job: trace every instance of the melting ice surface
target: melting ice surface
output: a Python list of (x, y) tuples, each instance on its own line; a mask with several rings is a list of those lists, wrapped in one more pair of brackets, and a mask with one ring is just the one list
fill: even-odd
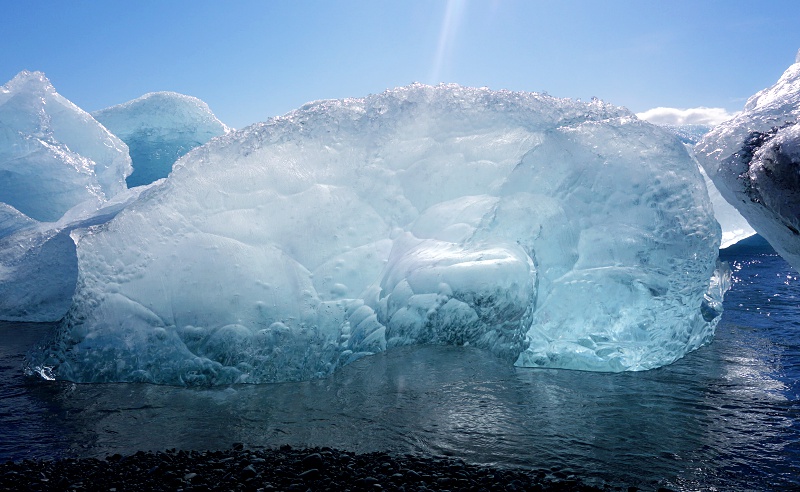
[[(722, 236), (720, 248), (726, 248), (756, 233), (747, 221), (737, 210), (734, 206), (727, 202), (698, 161), (698, 166), (703, 177), (714, 209), (714, 214), (722, 229)], [(691, 124), (692, 125), (662, 125), (676, 134), (687, 146), (692, 156), (694, 156), (694, 147), (712, 128), (712, 126)]]
[(516, 365), (610, 371), (648, 369), (672, 362), (711, 339), (726, 282), (714, 274), (720, 234), (698, 169), (674, 134), (638, 120), (626, 110), (596, 101), (585, 103), (540, 95), (446, 86), (413, 85), (366, 98), (311, 103), (292, 113), (214, 140), (178, 161), (170, 178), (156, 185), (105, 225), (88, 229), (78, 240), (79, 280), (72, 307), (51, 346), (31, 356), (30, 366), (45, 376), (80, 381), (144, 381), (173, 384), (216, 384), (297, 380), (321, 376), (363, 356), (408, 344), (474, 345)]
[[(125, 186), (126, 178), (131, 172), (129, 149), (123, 141), (130, 142), (136, 165), (135, 183), (142, 184), (167, 175), (178, 156), (228, 130), (209, 111), (207, 105), (197, 99), (173, 93), (157, 93), (99, 112), (106, 127), (59, 94), (42, 73), (24, 71), (0, 89), (0, 319), (19, 321), (57, 321), (65, 315), (70, 306), (78, 275), (76, 249), (72, 235), (76, 230), (106, 222), (143, 191), (143, 186), (129, 191)], [(123, 139), (109, 133), (108, 128), (113, 128)]]
[(127, 146), (88, 114), (57, 93), (43, 73), (23, 71), (0, 89), (0, 318), (8, 320), (53, 321), (62, 318), (69, 307), (77, 276), (75, 246), (69, 234), (73, 228), (95, 223), (103, 216), (106, 220), (133, 196), (127, 192), (124, 179), (131, 169)]
[(126, 180), (129, 187), (145, 185), (168, 176), (172, 169), (174, 162), (189, 151), (230, 130), (214, 116), (207, 104), (196, 98), (172, 92), (156, 92), (147, 94), (137, 99), (92, 113), (92, 116), (128, 145), (133, 163), (133, 172)]
[(69, 209), (88, 200), (101, 202), (125, 190), (125, 175), (130, 174), (131, 166), (127, 147), (87, 113), (57, 93), (46, 77), (40, 72), (23, 71), (0, 89), (0, 201), (34, 220), (52, 222), (59, 220)]
[(720, 125), (704, 137), (696, 148), (697, 158), (726, 200), (735, 206), (759, 234), (763, 236), (782, 257), (796, 269), (800, 268), (800, 148), (800, 52), (795, 63), (788, 68), (775, 85), (752, 96), (747, 102), (743, 111), (734, 118)]

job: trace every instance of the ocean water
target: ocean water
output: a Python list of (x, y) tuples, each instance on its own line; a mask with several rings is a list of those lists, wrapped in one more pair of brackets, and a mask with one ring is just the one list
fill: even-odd
[(423, 453), (456, 457), (474, 463), (535, 468), (576, 475), (592, 483), (636, 485), (646, 490), (663, 486), (681, 490), (800, 490), (800, 277), (757, 236), (722, 252), (723, 260), (730, 262), (734, 276), (714, 342), (666, 368), (638, 373), (608, 374), (508, 367), (482, 351), (468, 348), (444, 347), (406, 348), (362, 359), (326, 379), (307, 382), (206, 389), (189, 389), (139, 384), (78, 384), (43, 381), (22, 375), (23, 356), (52, 326), (0, 322), (0, 461), (31, 458), (96, 457), (142, 450), (227, 448), (237, 441), (249, 446), (328, 446), (363, 452)]

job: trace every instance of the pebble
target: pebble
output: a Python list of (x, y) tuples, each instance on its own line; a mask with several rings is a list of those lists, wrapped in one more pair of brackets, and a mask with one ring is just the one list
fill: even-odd
[(246, 479), (249, 478), (254, 478), (258, 473), (252, 465), (248, 465), (242, 469), (240, 473), (242, 477)]

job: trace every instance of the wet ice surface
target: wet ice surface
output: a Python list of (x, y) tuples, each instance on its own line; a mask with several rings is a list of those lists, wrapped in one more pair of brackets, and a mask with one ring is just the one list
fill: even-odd
[(296, 381), (324, 377), (359, 358), (399, 346), (439, 344), (474, 346), (520, 366), (612, 371), (645, 370), (670, 363), (709, 341), (718, 320), (719, 272), (714, 272), (720, 233), (698, 168), (673, 134), (636, 119), (629, 111), (596, 100), (586, 103), (542, 95), (443, 85), (434, 87), (414, 84), (363, 98), (309, 103), (297, 110), (216, 139), (180, 158), (171, 175), (102, 227), (77, 234), (78, 282), (66, 320), (52, 344), (32, 357), (32, 367), (57, 379), (80, 382), (137, 382), (197, 386)]
[(713, 343), (660, 370), (617, 374), (514, 368), (482, 350), (460, 347), (405, 347), (362, 359), (325, 379), (306, 382), (195, 389), (138, 384), (77, 384), (26, 379), (19, 372), (23, 353), (45, 329), (42, 325), (0, 324), (0, 378), (0, 460), (68, 456), (97, 456), (141, 450), (228, 448), (235, 441), (251, 446), (329, 446), (361, 452), (382, 451), (455, 456), (475, 463), (557, 469), (591, 479), (650, 487), (663, 485), (683, 490), (769, 490), (800, 485), (800, 313), (800, 284), (797, 273), (756, 239), (747, 241), (759, 247), (728, 252), (736, 282), (726, 297), (726, 310)]

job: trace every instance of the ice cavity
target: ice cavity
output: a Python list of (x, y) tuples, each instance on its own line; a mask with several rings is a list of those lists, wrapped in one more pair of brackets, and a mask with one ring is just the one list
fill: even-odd
[[(729, 203), (722, 195), (707, 174), (699, 162), (697, 164), (704, 179), (713, 207), (715, 216), (720, 224), (722, 231), (721, 248), (726, 248), (742, 240), (755, 234), (756, 232), (734, 206)], [(694, 146), (714, 127), (706, 125), (660, 125), (674, 132), (686, 145), (689, 152), (694, 158)]]
[(734, 118), (720, 125), (706, 135), (696, 148), (698, 159), (725, 199), (736, 207), (758, 233), (768, 240), (775, 250), (796, 269), (800, 269), (800, 124), (800, 63), (795, 63), (787, 69), (775, 85), (756, 94), (747, 101), (743, 111)]
[(171, 175), (105, 225), (87, 230), (78, 243), (79, 281), (71, 309), (50, 348), (30, 359), (32, 371), (78, 381), (144, 381), (173, 384), (216, 384), (294, 380), (323, 376), (344, 363), (397, 346), (424, 343), (473, 344), (517, 365), (612, 371), (649, 369), (674, 361), (711, 338), (725, 282), (709, 282), (714, 274), (720, 235), (701, 175), (680, 141), (667, 131), (641, 121), (626, 110), (595, 101), (584, 103), (541, 95), (459, 87), (414, 85), (359, 99), (314, 102), (291, 113), (214, 140), (179, 160)]
[(99, 203), (126, 189), (124, 178), (132, 171), (127, 147), (87, 113), (57, 93), (46, 77), (40, 72), (23, 71), (0, 89), (0, 201), (37, 221), (51, 222), (59, 220), (67, 210), (89, 199)]
[(0, 319), (20, 321), (54, 321), (63, 317), (69, 307), (78, 272), (75, 245), (70, 235), (74, 229), (109, 219), (130, 196), (125, 187), (125, 177), (131, 170), (127, 146), (88, 114), (57, 93), (43, 73), (23, 71), (0, 89)]
[(206, 103), (196, 98), (172, 92), (157, 92), (147, 94), (137, 99), (92, 113), (96, 119), (128, 145), (133, 163), (133, 172), (127, 179), (128, 186), (132, 187), (148, 184), (165, 177), (171, 172), (174, 162), (189, 151), (207, 142), (214, 137), (227, 133), (231, 130), (218, 120), (211, 111)]

